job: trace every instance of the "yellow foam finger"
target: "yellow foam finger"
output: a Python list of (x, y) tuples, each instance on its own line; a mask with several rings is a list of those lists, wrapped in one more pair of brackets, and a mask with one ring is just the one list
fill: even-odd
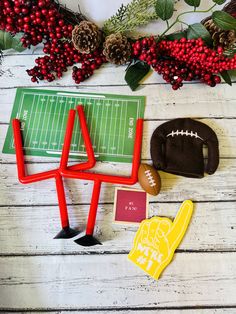
[(149, 225), (150, 221), (147, 219), (142, 221), (137, 232), (136, 233), (133, 244), (133, 247), (129, 254), (129, 256), (134, 256), (137, 254), (135, 253), (139, 251), (141, 245), (139, 244), (145, 242), (145, 238), (146, 240), (149, 232)]
[(141, 242), (145, 241), (148, 238), (149, 234), (150, 220), (146, 219), (144, 221), (145, 223), (141, 226), (140, 226), (138, 231), (139, 231), (140, 234), (141, 232), (141, 239), (140, 237)]
[[(137, 245), (135, 244), (141, 241), (141, 238), (143, 238), (144, 229), (149, 228), (146, 226), (144, 226), (150, 223), (146, 220), (143, 220), (139, 226), (140, 232), (136, 232), (134, 240), (134, 245)], [(147, 232), (146, 230), (145, 232)]]
[(172, 227), (168, 235), (169, 241), (174, 250), (177, 248), (181, 241), (188, 227), (193, 211), (193, 205), (192, 201), (188, 200), (187, 200), (182, 203), (180, 208), (173, 222)]
[(172, 227), (172, 221), (170, 219), (166, 218), (160, 218), (160, 223), (158, 231), (158, 235), (159, 237), (163, 237), (164, 235), (168, 234)]
[(159, 219), (158, 217), (154, 217), (150, 219), (149, 230), (148, 239), (153, 246), (155, 246), (155, 243), (156, 233), (158, 229), (159, 223)]
[(183, 237), (189, 224), (193, 209), (192, 201), (185, 201), (180, 208), (173, 223), (170, 219), (166, 218), (154, 217), (148, 220), (144, 220), (144, 223), (141, 224), (136, 234), (135, 238), (134, 245), (128, 256), (129, 259), (147, 273), (155, 279), (158, 279), (160, 275), (167, 265), (171, 262), (176, 248)]

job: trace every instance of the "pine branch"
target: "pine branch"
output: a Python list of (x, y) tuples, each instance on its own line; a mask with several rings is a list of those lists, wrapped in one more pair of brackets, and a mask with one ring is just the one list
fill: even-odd
[(107, 20), (104, 24), (103, 30), (106, 35), (119, 32), (122, 33), (133, 31), (136, 27), (147, 24), (153, 20), (157, 18), (154, 7), (156, 0), (134, 0), (125, 6), (122, 4), (120, 8), (118, 9), (117, 13)]

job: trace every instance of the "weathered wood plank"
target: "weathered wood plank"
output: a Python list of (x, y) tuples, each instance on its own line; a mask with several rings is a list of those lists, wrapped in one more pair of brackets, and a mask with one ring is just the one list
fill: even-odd
[[(77, 245), (71, 240), (54, 240), (53, 237), (60, 231), (59, 211), (57, 206), (33, 207), (0, 207), (0, 254), (4, 255), (17, 254), (77, 254), (89, 252), (104, 252), (108, 253), (127, 252), (130, 250), (137, 227), (125, 225), (118, 225), (113, 223), (113, 206), (108, 204), (99, 205), (95, 234), (104, 245), (89, 248), (85, 248)], [(196, 203), (194, 206), (194, 213), (187, 233), (183, 241), (179, 247), (180, 250), (199, 251), (203, 250), (210, 251), (227, 251), (236, 249), (236, 214), (234, 202), (220, 202), (218, 203)], [(89, 208), (89, 205), (69, 206), (70, 225), (84, 232)], [(181, 203), (170, 204), (166, 203), (156, 203), (149, 206), (149, 217), (156, 215), (174, 218)]]
[[(53, 87), (44, 86), (43, 84), (31, 86), (29, 83), (21, 86), (37, 88), (56, 89), (61, 89), (69, 91), (101, 93), (126, 94), (129, 95), (142, 95), (146, 96), (146, 100), (145, 119), (171, 119), (179, 117), (205, 117), (230, 118), (236, 116), (235, 111), (236, 96), (235, 89), (235, 83), (231, 88), (229, 85), (225, 84), (218, 85), (217, 88), (210, 88), (202, 84), (193, 84), (190, 86), (186, 86), (182, 89), (178, 91), (173, 91), (168, 85), (148, 85), (138, 89), (137, 91), (133, 92), (126, 86), (86, 86), (80, 85), (76, 87), (72, 82), (68, 87), (63, 81), (56, 81), (57, 85)], [(0, 89), (1, 106), (0, 107), (0, 122), (7, 123), (9, 122), (11, 110), (15, 95), (15, 88)], [(11, 82), (22, 82), (11, 79)], [(104, 75), (100, 72), (99, 79)], [(2, 84), (0, 81), (0, 87)]]
[(13, 57), (18, 58), (18, 56), (31, 56), (36, 59), (37, 55), (42, 55), (43, 53), (42, 48), (43, 50), (43, 44), (39, 44), (36, 46), (31, 46), (30, 48), (26, 48), (26, 49), (20, 52), (15, 51), (17, 50), (12, 49), (8, 49), (3, 51), (3, 55), (5, 59), (6, 58), (10, 56), (15, 56)]
[[(210, 126), (215, 131), (218, 136), (219, 141), (220, 157), (223, 158), (236, 158), (236, 124), (235, 119), (202, 119), (198, 121), (200, 121)], [(156, 128), (165, 121), (145, 121), (144, 124), (143, 138), (142, 151), (142, 159), (150, 159), (150, 140), (153, 133)], [(2, 153), (2, 148), (5, 138), (8, 126), (6, 125), (0, 125), (0, 162), (6, 163), (15, 161), (15, 155), (7, 155)], [(36, 157), (27, 157), (28, 160), (41, 161), (53, 161), (57, 159), (48, 158), (42, 157), (44, 158)]]
[[(30, 58), (26, 55), (18, 55), (17, 58), (13, 55), (8, 55), (10, 56), (5, 56), (4, 61), (2, 65), (2, 70), (4, 73), (4, 77), (0, 77), (0, 84), (2, 88), (6, 88), (20, 86), (35, 86), (35, 84), (30, 81), (30, 77), (27, 75), (26, 70), (31, 68), (35, 66), (35, 61), (36, 57)], [(111, 64), (104, 64), (101, 68), (95, 71), (92, 79), (87, 80), (87, 82), (82, 82), (81, 85), (126, 85), (124, 78), (127, 65), (116, 67)], [(46, 82), (40, 82), (40, 85), (44, 85), (57, 86), (61, 84), (66, 85), (73, 85), (75, 84), (71, 76), (72, 73), (70, 69), (69, 71), (63, 74), (63, 78), (58, 81), (58, 79), (50, 83)], [(158, 83), (164, 83), (161, 77), (154, 73), (145, 80), (145, 84)], [(40, 55), (37, 57), (41, 57), (44, 55)]]
[[(168, 308), (158, 313), (234, 313), (236, 304), (233, 296), (236, 289), (236, 253), (176, 254), (175, 259), (158, 283), (149, 278), (137, 268), (128, 262), (125, 255), (91, 255), (61, 256), (60, 254), (85, 254), (73, 241), (62, 242), (51, 239), (59, 229), (58, 214), (58, 207), (51, 204), (57, 204), (54, 182), (50, 182), (28, 186), (19, 185), (16, 179), (15, 165), (0, 165), (0, 205), (9, 205), (9, 207), (0, 207), (0, 254), (58, 254), (60, 256), (31, 257), (0, 257), (0, 311), (5, 312), (4, 308), (19, 310), (46, 311), (51, 309), (56, 313), (77, 313), (79, 309), (85, 313), (116, 313), (115, 308), (121, 313), (156, 313), (155, 308)], [(101, 68), (92, 78), (75, 88), (70, 69), (62, 80), (38, 85), (33, 85), (24, 70), (33, 66), (36, 56), (29, 57), (30, 51), (26, 51), (19, 55), (5, 56), (3, 68), (6, 74), (0, 79), (1, 92), (0, 123), (8, 124), (16, 86), (70, 90), (89, 92), (103, 92), (147, 96), (145, 119), (159, 119), (159, 121), (146, 122), (144, 138), (146, 143), (143, 148), (143, 158), (149, 159), (149, 149), (148, 144), (153, 125), (167, 119), (181, 117), (210, 118), (205, 121), (219, 133), (221, 156), (225, 158), (235, 158), (235, 126), (234, 122), (235, 116), (235, 84), (232, 88), (223, 83), (213, 90), (201, 84), (192, 84), (175, 93), (156, 73), (149, 77), (144, 86), (134, 93), (124, 83), (124, 67), (116, 68), (110, 65)], [(194, 198), (198, 200), (219, 200), (223, 202), (205, 203), (197, 203), (192, 221), (187, 234), (180, 247), (181, 250), (235, 250), (235, 217), (234, 202), (224, 202), (224, 200), (235, 200), (235, 161), (229, 159), (221, 161), (220, 169), (214, 176), (199, 180), (186, 179), (163, 174), (163, 187), (161, 196), (150, 200), (155, 201), (181, 201), (185, 198)], [(106, 185), (101, 196), (96, 233), (105, 245), (94, 248), (93, 252), (119, 253), (128, 251), (136, 228), (112, 225), (112, 205), (101, 203), (113, 201), (113, 187)], [(91, 184), (67, 181), (67, 191), (68, 203), (90, 203)], [(83, 227), (89, 205), (69, 206), (72, 226)], [(157, 214), (173, 217), (180, 204), (152, 203), (150, 207), (150, 215)], [(0, 155), (0, 163), (14, 163), (14, 156)], [(98, 165), (110, 172), (118, 172), (120, 165)], [(30, 170), (43, 169), (52, 165), (39, 165), (33, 164)], [(107, 1), (103, 0), (104, 12), (109, 13)], [(77, 10), (77, 1), (70, 1), (70, 6)], [(233, 306), (235, 308), (215, 309), (220, 306)], [(211, 118), (228, 118), (228, 120), (220, 121)], [(33, 54), (41, 54), (38, 46)], [(123, 166), (124, 173), (128, 173), (128, 166)], [(93, 14), (98, 15), (96, 10), (87, 10)], [(0, 143), (2, 135), (4, 128), (0, 128)], [(36, 158), (36, 162), (49, 160)], [(86, 198), (80, 197), (84, 189)], [(86, 11), (81, 0), (82, 12)], [(109, 4), (115, 12), (114, 3)], [(126, 310), (125, 307), (140, 309)], [(36, 204), (51, 205), (41, 207)], [(142, 310), (151, 306), (152, 310)]]
[(61, 309), (79, 308), (96, 309), (110, 307), (142, 307), (201, 306), (235, 306), (234, 292), (236, 288), (235, 274), (236, 270), (236, 255), (232, 253), (198, 253), (186, 254), (176, 254), (173, 262), (168, 266), (160, 280), (156, 282), (127, 260), (127, 255), (101, 255), (26, 257), (5, 257), (0, 259), (1, 296), (0, 303), (1, 308), (15, 309), (33, 308), (47, 309), (54, 308)]
[[(210, 313), (213, 314), (230, 313), (234, 313), (236, 309), (232, 307), (228, 308), (215, 308), (213, 307), (209, 308), (205, 307), (207, 308), (201, 308), (193, 309), (195, 308), (187, 309), (182, 308), (178, 309), (179, 308), (173, 309), (150, 309), (146, 310), (142, 309), (138, 309), (138, 308), (131, 310), (119, 308), (111, 310), (102, 310), (102, 314), (113, 314), (118, 312), (120, 314), (152, 314), (156, 313), (161, 314), (179, 314), (184, 313), (189, 314), (193, 313), (202, 314), (206, 314)], [(48, 313), (55, 314), (68, 314), (68, 311), (63, 310), (55, 311), (41, 311), (39, 312), (34, 310), (33, 312), (27, 311), (28, 314), (41, 314), (39, 313), (48, 314)], [(72, 314), (80, 313), (87, 314), (101, 314), (101, 310), (95, 311), (97, 310), (91, 310), (93, 311), (81, 309), (82, 310), (78, 309), (76, 311), (70, 310), (69, 313)], [(17, 312), (15, 312), (7, 311), (8, 314), (13, 314)], [(18, 314), (25, 314), (25, 312), (17, 311)]]
[[(206, 176), (202, 179), (191, 179), (160, 172), (162, 180), (162, 189), (160, 194), (156, 197), (150, 197), (150, 201), (158, 201), (162, 202), (177, 201), (182, 201), (185, 199), (191, 199), (195, 201), (218, 201), (216, 200), (226, 201), (235, 200), (236, 184), (236, 159), (220, 160), (219, 168), (215, 174), (210, 176)], [(23, 204), (21, 205), (39, 205), (48, 204), (55, 205), (57, 202), (55, 187), (55, 183), (52, 179), (45, 182), (38, 182), (33, 184), (23, 185), (18, 182), (16, 171), (16, 165), (12, 164), (3, 164), (0, 168), (0, 193), (1, 197), (0, 202), (2, 206)], [(66, 180), (66, 187), (68, 204), (73, 204), (90, 203), (92, 192), (92, 182), (79, 180)], [(130, 166), (125, 164), (107, 164), (99, 164), (97, 170), (103, 170), (107, 173), (112, 173), (128, 175), (130, 172)], [(114, 185), (108, 184), (103, 184), (100, 197), (100, 203), (114, 202)], [(30, 164), (28, 168), (33, 173), (46, 170), (50, 168), (51, 164)], [(133, 186), (140, 189), (139, 183)]]

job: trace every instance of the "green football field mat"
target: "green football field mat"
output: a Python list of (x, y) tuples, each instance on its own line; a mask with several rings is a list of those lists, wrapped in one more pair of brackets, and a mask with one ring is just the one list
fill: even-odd
[[(17, 90), (12, 112), (11, 119), (16, 118), (20, 119), (23, 139), (24, 155), (55, 157), (61, 155), (69, 109), (74, 109), (79, 104), (83, 105), (90, 135), (92, 141), (96, 159), (102, 161), (127, 162), (132, 162), (136, 125), (136, 119), (144, 117), (145, 98), (142, 96), (134, 96), (91, 93), (87, 93), (19, 88)], [(70, 157), (80, 159), (86, 159), (86, 155), (85, 148), (79, 125), (78, 119), (76, 117), (71, 146)], [(10, 123), (5, 141), (3, 149), (3, 153), (15, 154), (12, 127)]]

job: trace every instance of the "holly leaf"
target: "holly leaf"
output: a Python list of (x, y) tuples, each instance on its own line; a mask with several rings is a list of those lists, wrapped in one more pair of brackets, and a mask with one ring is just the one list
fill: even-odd
[(212, 15), (212, 18), (215, 24), (220, 28), (224, 30), (236, 30), (236, 19), (226, 12), (222, 11), (214, 11)]
[(232, 81), (235, 81), (236, 79), (236, 70), (229, 70), (228, 73), (230, 76)]
[(155, 9), (156, 13), (161, 19), (165, 21), (166, 20), (170, 19), (172, 17), (174, 10), (174, 0), (157, 0), (156, 2)]
[(213, 2), (214, 2), (219, 5), (220, 5), (226, 2), (226, 0), (213, 0)]
[(127, 68), (125, 76), (125, 80), (133, 92), (139, 86), (139, 82), (147, 75), (150, 69), (150, 67), (147, 63), (137, 60), (139, 61), (135, 61)]
[(185, 31), (180, 31), (182, 32), (178, 32), (171, 34), (170, 34), (165, 37), (166, 39), (171, 41), (178, 40), (182, 38), (187, 38), (187, 32)]
[(9, 49), (13, 49), (19, 52), (20, 52), (26, 49), (22, 46), (22, 44), (20, 40), (23, 35), (23, 33), (19, 33), (14, 36), (9, 33), (10, 32), (2, 31), (1, 29), (0, 34), (0, 49), (4, 50)]
[(232, 86), (232, 82), (231, 77), (228, 71), (224, 70), (226, 71), (222, 71), (220, 74), (221, 76), (228, 85)]
[(194, 23), (196, 24), (189, 25), (189, 27), (187, 30), (187, 38), (190, 39), (195, 39), (202, 38), (207, 45), (211, 45), (212, 43), (212, 39), (210, 34), (206, 28), (200, 23)]
[(184, 0), (188, 5), (196, 7), (199, 7), (201, 0)]
[(17, 51), (17, 52), (21, 52), (25, 50), (26, 49), (22, 44), (21, 39), (24, 34), (22, 33), (17, 33), (14, 37), (13, 35), (12, 48), (13, 49)]

